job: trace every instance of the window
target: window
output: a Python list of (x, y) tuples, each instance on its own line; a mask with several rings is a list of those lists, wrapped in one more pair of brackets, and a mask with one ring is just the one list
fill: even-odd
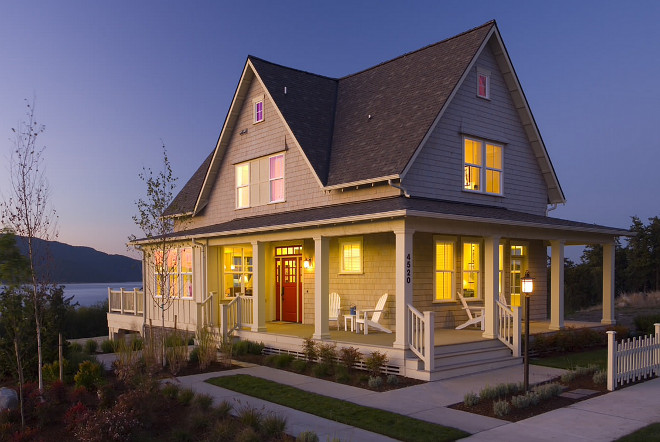
[(511, 245), (511, 255), (510, 272), (511, 280), (510, 284), (511, 288), (511, 306), (521, 306), (521, 278), (526, 252), (526, 247), (522, 245)]
[(472, 191), (494, 194), (502, 194), (502, 146), (475, 139), (464, 138), (464, 189)]
[(454, 241), (440, 240), (435, 242), (435, 301), (441, 301), (453, 299), (454, 287)]
[(264, 102), (263, 98), (258, 98), (260, 99), (256, 99), (253, 101), (254, 111), (254, 122), (255, 124), (263, 121), (264, 119)]
[[(154, 254), (155, 265), (154, 270), (154, 281), (156, 289), (156, 297), (162, 297), (164, 293), (170, 298), (193, 298), (192, 271), (192, 248), (187, 247), (183, 248), (173, 248), (167, 251), (167, 258), (163, 266), (163, 254), (162, 250), (157, 250)], [(165, 286), (163, 289), (163, 282)]]
[(499, 278), (499, 289), (498, 293), (500, 294), (502, 293), (503, 281), (503, 265), (504, 249), (504, 245), (500, 243), (498, 249), (499, 253), (499, 274), (498, 272)]
[(480, 242), (463, 242), (463, 270), (462, 274), (463, 278), (463, 296), (466, 298), (480, 298), (480, 273), (481, 265)]
[(284, 201), (284, 155), (282, 154), (275, 156), (269, 158), (269, 178), (270, 202), (279, 202)]
[(233, 297), (241, 294), (250, 296), (253, 292), (253, 283), (252, 279), (253, 273), (253, 257), (251, 248), (235, 247), (225, 247), (224, 252), (223, 265), (225, 297)]
[(236, 208), (240, 209), (285, 201), (285, 168), (284, 153), (275, 155), (263, 157), (239, 164), (235, 165), (236, 185)]
[(363, 263), (363, 256), (362, 249), (363, 244), (361, 238), (347, 238), (339, 241), (340, 255), (340, 273), (362, 273)]
[(490, 99), (490, 72), (477, 68), (477, 96), (486, 99)]

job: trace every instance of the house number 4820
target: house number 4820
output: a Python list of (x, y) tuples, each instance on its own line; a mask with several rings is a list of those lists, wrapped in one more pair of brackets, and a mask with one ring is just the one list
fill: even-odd
[(412, 278), (412, 272), (411, 255), (407, 253), (406, 258), (406, 270), (405, 268), (406, 274), (406, 283), (410, 285)]

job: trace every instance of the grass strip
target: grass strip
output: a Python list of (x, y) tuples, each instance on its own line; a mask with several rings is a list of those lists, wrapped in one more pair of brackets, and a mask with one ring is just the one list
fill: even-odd
[(387, 411), (358, 405), (353, 403), (305, 391), (286, 385), (248, 375), (233, 375), (213, 378), (206, 381), (210, 384), (282, 405), (318, 416), (404, 441), (453, 441), (470, 435), (460, 430), (423, 421)]
[(583, 352), (569, 353), (559, 356), (548, 357), (530, 360), (530, 364), (550, 367), (571, 370), (578, 366), (582, 367), (586, 367), (590, 365), (597, 365), (601, 368), (605, 368), (607, 363), (607, 349), (598, 349)]
[(617, 440), (616, 442), (643, 442), (660, 441), (660, 423), (653, 423)]

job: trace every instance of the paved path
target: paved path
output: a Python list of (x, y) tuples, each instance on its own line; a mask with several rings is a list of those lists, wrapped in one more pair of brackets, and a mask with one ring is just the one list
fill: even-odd
[[(261, 366), (253, 366), (234, 370), (178, 378), (181, 385), (210, 395), (217, 401), (227, 400), (234, 403), (236, 409), (247, 404), (269, 412), (274, 412), (287, 418), (287, 431), (295, 435), (308, 430), (316, 432), (321, 440), (331, 440), (335, 437), (345, 441), (386, 441), (392, 439), (346, 425), (210, 385), (203, 381), (208, 378), (243, 373), (267, 379), (309, 391), (371, 407), (383, 409), (446, 426), (458, 428), (472, 434), (467, 440), (500, 441), (611, 441), (654, 422), (660, 422), (660, 378), (588, 400), (516, 423), (482, 416), (451, 409), (446, 406), (462, 401), (464, 394), (468, 392), (478, 392), (484, 385), (495, 385), (502, 382), (517, 382), (522, 380), (522, 366), (502, 369), (496, 371), (429, 383), (380, 393)], [(535, 383), (549, 379), (559, 374), (563, 370), (530, 366), (530, 382)]]

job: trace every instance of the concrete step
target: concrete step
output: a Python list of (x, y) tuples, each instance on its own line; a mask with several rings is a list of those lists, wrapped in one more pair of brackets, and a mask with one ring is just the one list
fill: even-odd
[(489, 371), (501, 368), (513, 366), (522, 364), (522, 358), (514, 358), (509, 356), (505, 358), (494, 358), (489, 360), (485, 360), (471, 364), (458, 364), (455, 366), (446, 366), (439, 370), (430, 373), (430, 381), (439, 380), (452, 378), (477, 373)]
[(505, 345), (504, 347), (500, 347), (477, 350), (470, 350), (435, 356), (435, 364), (436, 370), (440, 370), (444, 367), (456, 366), (461, 364), (468, 365), (482, 361), (503, 358), (511, 358), (511, 352)]

